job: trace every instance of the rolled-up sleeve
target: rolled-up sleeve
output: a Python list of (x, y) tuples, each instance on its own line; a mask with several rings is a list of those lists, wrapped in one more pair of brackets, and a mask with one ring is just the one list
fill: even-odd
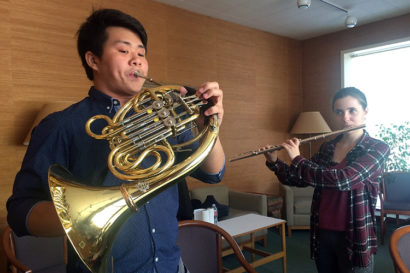
[(194, 172), (191, 176), (203, 182), (209, 183), (212, 184), (219, 183), (222, 179), (224, 175), (225, 171), (225, 162), (222, 168), (218, 173), (210, 174), (206, 173), (199, 168)]

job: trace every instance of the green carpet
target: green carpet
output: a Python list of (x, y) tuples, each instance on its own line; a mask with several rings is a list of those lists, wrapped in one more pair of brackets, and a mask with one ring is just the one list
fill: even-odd
[[(310, 259), (309, 230), (294, 230), (291, 237), (286, 236), (287, 258), (287, 273), (317, 273), (314, 261)], [(375, 258), (375, 268), (374, 273), (393, 273), (394, 271), (393, 264), (390, 255), (388, 246), (389, 238), (392, 232), (398, 227), (408, 223), (401, 222), (398, 226), (394, 220), (389, 219), (387, 226), (387, 230), (384, 245), (381, 245), (379, 240), (378, 252)], [(277, 229), (272, 228), (268, 230), (268, 242), (266, 248), (257, 243), (256, 248), (273, 252), (280, 250), (281, 242), (280, 236)], [(280, 259), (258, 267), (255, 269), (259, 273), (263, 273), (282, 272), (282, 259)], [(232, 269), (240, 265), (239, 263), (233, 254), (223, 258), (224, 267)], [(249, 262), (250, 260), (250, 254), (245, 252), (245, 256)]]

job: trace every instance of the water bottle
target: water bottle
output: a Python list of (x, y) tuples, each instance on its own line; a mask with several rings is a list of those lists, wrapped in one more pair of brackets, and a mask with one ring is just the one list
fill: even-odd
[(212, 204), (212, 207), (214, 211), (214, 224), (217, 224), (218, 222), (218, 210), (216, 204), (214, 204), (216, 203)]

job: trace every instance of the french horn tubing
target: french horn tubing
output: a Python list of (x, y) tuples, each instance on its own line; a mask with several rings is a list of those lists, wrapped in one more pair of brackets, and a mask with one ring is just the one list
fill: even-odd
[[(148, 201), (158, 194), (176, 183), (179, 179), (194, 171), (209, 154), (214, 146), (219, 130), (219, 123), (216, 115), (209, 117), (202, 131), (190, 141), (176, 145), (171, 145), (166, 139), (170, 137), (175, 137), (193, 127), (192, 123), (199, 117), (201, 109), (207, 103), (195, 95), (181, 96), (177, 85), (169, 85), (144, 89), (121, 108), (112, 119), (103, 115), (98, 115), (89, 119), (85, 125), (87, 134), (97, 139), (103, 139), (108, 140), (111, 150), (107, 160), (108, 167), (113, 174), (122, 180), (127, 181), (116, 187), (99, 187), (83, 185), (63, 167), (59, 165), (50, 165), (48, 177), (50, 192), (57, 214), (70, 242), (85, 265), (93, 272), (105, 273), (112, 245), (118, 231), (129, 217)], [(175, 153), (196, 141), (200, 143), (199, 147), (182, 162), (175, 164)], [(100, 133), (93, 132), (92, 125), (97, 120), (104, 120), (107, 124)], [(147, 156), (153, 156), (156, 160), (153, 165), (144, 169), (139, 165)], [(163, 163), (161, 159), (161, 154), (165, 154), (167, 159)]]
[[(232, 162), (252, 157), (266, 153), (283, 149), (283, 147), (278, 145), (277, 145), (273, 147), (265, 150), (261, 150), (261, 147), (260, 149), (241, 153), (229, 159), (230, 162)], [(300, 144), (307, 143), (320, 139), (322, 139), (331, 136), (336, 135), (355, 130), (365, 128), (365, 124), (354, 127), (346, 128), (344, 129), (331, 132), (307, 138), (300, 140)]]

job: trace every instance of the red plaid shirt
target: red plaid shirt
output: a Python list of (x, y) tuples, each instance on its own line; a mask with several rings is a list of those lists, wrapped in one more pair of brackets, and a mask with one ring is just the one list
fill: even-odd
[(365, 131), (357, 145), (345, 156), (346, 166), (341, 169), (333, 168), (335, 164), (332, 160), (336, 144), (343, 136), (339, 136), (333, 140), (323, 144), (318, 153), (308, 160), (299, 155), (288, 165), (279, 159), (276, 163), (267, 165), (277, 176), (281, 183), (292, 186), (304, 187), (309, 186), (315, 187), (311, 210), (311, 252), (312, 258), (316, 258), (318, 253), (318, 241), (319, 206), (321, 198), (321, 192), (322, 188), (335, 189), (348, 192), (348, 205), (346, 239), (348, 243), (347, 251), (354, 266), (365, 267), (369, 265), (369, 255), (377, 253), (377, 243), (375, 209), (379, 190), (379, 185), (385, 161), (390, 152), (388, 145), (381, 141), (373, 138)]

